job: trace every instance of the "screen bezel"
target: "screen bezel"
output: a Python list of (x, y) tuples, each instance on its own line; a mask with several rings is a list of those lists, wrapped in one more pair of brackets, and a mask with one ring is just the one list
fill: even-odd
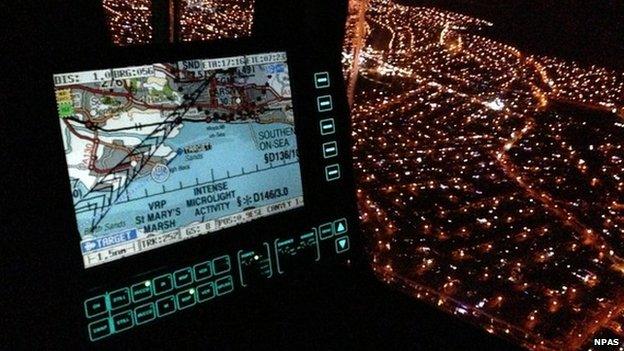
[[(207, 59), (228, 57), (241, 55), (282, 51), (286, 52), (292, 95), (295, 123), (295, 130), (298, 151), (302, 149), (301, 133), (298, 134), (304, 113), (301, 109), (299, 98), (296, 93), (299, 84), (296, 71), (293, 67), (292, 53), (282, 46), (277, 45), (275, 49), (268, 50), (266, 44), (256, 46), (251, 43), (242, 46), (239, 42), (234, 44), (232, 48), (223, 48), (223, 42), (217, 50), (211, 50), (210, 46), (200, 45), (189, 45), (171, 49), (167, 48), (145, 51), (140, 47), (111, 49), (118, 52), (117, 56), (103, 55), (88, 60), (80, 59), (63, 61), (59, 68), (55, 68), (55, 73), (74, 72), (132, 66), (136, 66), (158, 62), (173, 62), (186, 59)], [(307, 208), (306, 196), (311, 190), (306, 188), (305, 156), (300, 152), (299, 164), (303, 188), (304, 206), (277, 214), (260, 218), (228, 228), (171, 244), (90, 267), (84, 267), (82, 253), (80, 249), (80, 237), (75, 220), (75, 214), (73, 212), (74, 221), (69, 227), (69, 232), (73, 233), (70, 241), (75, 245), (69, 257), (78, 257), (82, 269), (86, 271), (86, 275), (101, 276), (107, 271), (126, 271), (128, 267), (141, 267), (163, 256), (169, 257), (177, 252), (183, 252), (191, 249), (189, 243), (196, 244), (203, 239), (220, 239), (229, 235), (261, 225), (266, 225), (275, 217), (298, 215)], [(70, 194), (69, 175), (65, 168), (68, 195)], [(160, 57), (159, 61), (149, 60), (155, 57)], [(92, 282), (89, 286), (96, 286), (96, 282)], [(61, 67), (70, 68), (64, 71)], [(55, 91), (52, 86), (51, 95)]]
[[(113, 262), (126, 260), (131, 257), (144, 254), (151, 251), (157, 251), (165, 247), (174, 246), (182, 242), (189, 240), (193, 240), (197, 237), (191, 237), (168, 243), (161, 246), (150, 248), (146, 250), (137, 252), (88, 266), (85, 264), (84, 269), (89, 270), (99, 266), (111, 264)], [(300, 195), (303, 199), (303, 204), (293, 208), (273, 214), (266, 214), (260, 217), (255, 218), (249, 221), (251, 224), (265, 217), (270, 217), (297, 210), (305, 206), (305, 192)], [(215, 236), (227, 229), (237, 227), (248, 222), (245, 222), (214, 231), (203, 232), (197, 236)], [(272, 51), (270, 52), (259, 52), (256, 54), (286, 53), (286, 60), (282, 62), (287, 65), (288, 73), (288, 78), (291, 79), (291, 72), (290, 63), (288, 59), (288, 54), (284, 51)], [(297, 182), (303, 187), (303, 174), (301, 168), (301, 163), (298, 158), (297, 165), (300, 174), (293, 180)], [(295, 135), (296, 147), (297, 152), (299, 152), (299, 146), (297, 138), (298, 126), (294, 122), (293, 127)], [(123, 65), (118, 67), (94, 68), (94, 70), (128, 68)], [(65, 74), (91, 72), (89, 71), (77, 71), (73, 72), (59, 72), (60, 75)], [(297, 107), (293, 104), (293, 115), (296, 123)], [(186, 225), (167, 230), (180, 230), (191, 224)], [(103, 236), (115, 235), (115, 231), (104, 234)], [(83, 239), (80, 233), (79, 234), (80, 249)], [(193, 210), (183, 207), (182, 213)], [(270, 205), (285, 199), (280, 199), (265, 205)], [(117, 232), (132, 230), (132, 228), (121, 230), (117, 230)], [(171, 62), (156, 62), (151, 64), (164, 63), (173, 63)], [(276, 182), (275, 186), (279, 188), (281, 183)], [(76, 223), (78, 219), (77, 214), (74, 212)], [(293, 91), (291, 82), (289, 82), (289, 88)], [(64, 89), (63, 84), (56, 89)], [(188, 59), (204, 59), (203, 57), (193, 58)], [(164, 232), (156, 235), (164, 234), (168, 231), (166, 230)], [(228, 58), (233, 56), (227, 56), (222, 58)], [(214, 57), (208, 57), (205, 59), (211, 59)], [(90, 239), (97, 239), (97, 236)], [(241, 212), (237, 212), (231, 215), (233, 215)], [(250, 51), (248, 54), (253, 55)], [(82, 254), (84, 260), (85, 255)], [(150, 232), (150, 234), (155, 232)], [(291, 99), (292, 101), (292, 92)], [(210, 219), (205, 220), (209, 221)]]

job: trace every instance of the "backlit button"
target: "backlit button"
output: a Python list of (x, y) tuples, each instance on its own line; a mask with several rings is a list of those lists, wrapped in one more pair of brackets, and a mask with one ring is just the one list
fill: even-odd
[(221, 296), (230, 292), (234, 289), (232, 277), (230, 276), (226, 276), (215, 281), (216, 289), (216, 295)]
[(211, 262), (210, 261), (206, 261), (206, 262), (201, 263), (194, 266), (194, 270), (195, 278), (196, 281), (200, 281), (208, 278), (212, 276)]
[(209, 283), (198, 286), (196, 290), (197, 290), (197, 299), (199, 302), (203, 302), (211, 299), (214, 298), (215, 294), (214, 284), (213, 282), (209, 282)]
[(133, 302), (138, 302), (146, 299), (152, 296), (152, 282), (148, 280), (143, 282), (136, 284), (131, 287), (131, 290)]
[(90, 323), (88, 326), (89, 337), (91, 341), (94, 341), (110, 335), (112, 331), (110, 323), (108, 318), (106, 318)]
[(227, 272), (229, 272), (231, 268), (230, 261), (230, 257), (227, 255), (213, 259), (212, 263), (215, 275), (218, 275)]
[(176, 299), (177, 297), (177, 305), (179, 310), (181, 310), (191, 306), (195, 304), (195, 297), (196, 291), (192, 288), (185, 291), (183, 291), (177, 294)]
[(113, 324), (114, 330), (115, 332), (119, 332), (130, 328), (133, 327), (134, 323), (132, 311), (126, 311), (112, 317)]
[(137, 325), (139, 325), (150, 321), (155, 319), (156, 315), (155, 308), (153, 303), (149, 303), (138, 307), (134, 309), (135, 321)]
[(319, 226), (319, 236), (321, 240), (323, 240), (329, 238), (333, 236), (333, 232), (332, 223), (326, 223)]
[(336, 235), (338, 235), (346, 233), (348, 231), (347, 222), (346, 218), (342, 218), (333, 222), (334, 231)]
[(173, 296), (168, 296), (162, 299), (161, 299), (156, 302), (157, 313), (158, 317), (161, 317), (172, 313), (175, 312), (175, 301)]
[(326, 88), (330, 86), (329, 73), (327, 72), (318, 72), (314, 74), (315, 89), (319, 89)]
[(109, 300), (111, 308), (113, 309), (125, 306), (129, 304), (130, 302), (129, 289), (127, 288), (123, 288), (110, 293), (109, 294)]
[(333, 110), (332, 99), (330, 95), (323, 95), (325, 96), (321, 96), (317, 97), (317, 104), (318, 112), (325, 112)]
[(153, 282), (154, 293), (157, 295), (165, 293), (173, 289), (173, 284), (171, 274), (165, 274), (154, 279)]
[(89, 299), (84, 302), (85, 313), (87, 317), (92, 317), (101, 314), (107, 310), (106, 301), (106, 295), (101, 295)]
[(325, 169), (325, 173), (326, 181), (333, 181), (339, 179), (341, 176), (340, 170), (340, 166), (337, 164), (331, 164), (333, 165), (326, 166)]
[(323, 153), (323, 157), (325, 158), (329, 158), (337, 156), (338, 152), (338, 150), (336, 141), (332, 141), (330, 142), (324, 143), (322, 146)]
[(175, 272), (174, 273), (174, 279), (175, 287), (180, 287), (191, 284), (192, 282), (192, 273), (191, 268), (184, 268), (186, 269), (179, 270)]
[(341, 253), (349, 250), (349, 237), (347, 236), (343, 236), (345, 237), (338, 238), (336, 239), (335, 244), (335, 248), (337, 253)]
[(328, 118), (320, 121), (320, 131), (321, 135), (327, 135), (334, 134), (335, 132), (335, 128), (334, 119), (332, 118)]

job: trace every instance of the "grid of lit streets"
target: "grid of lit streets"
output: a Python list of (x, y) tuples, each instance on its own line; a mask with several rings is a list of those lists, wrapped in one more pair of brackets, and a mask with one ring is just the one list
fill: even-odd
[[(179, 39), (183, 41), (206, 40), (213, 40), (227, 38), (236, 38), (250, 35), (253, 20), (254, 0), (157, 0), (170, 2), (170, 9), (174, 9), (173, 1), (178, 1)], [(103, 4), (113, 41), (116, 45), (129, 45), (151, 42), (153, 35), (153, 29), (151, 23), (151, 16), (152, 0), (103, 0)]]
[[(382, 279), (412, 295), (479, 324), (489, 332), (508, 337), (531, 349), (575, 349), (592, 347), (592, 337), (624, 337), (624, 158), (624, 74), (597, 67), (582, 66), (554, 58), (537, 57), (479, 35), (480, 29), (493, 25), (483, 20), (431, 8), (400, 6), (389, 1), (371, 0), (366, 10), (366, 2), (352, 0), (344, 60), (345, 71), (353, 88), (353, 132), (358, 195), (363, 226), (371, 239), (370, 250), (375, 271)], [(359, 59), (352, 60), (357, 50)]]

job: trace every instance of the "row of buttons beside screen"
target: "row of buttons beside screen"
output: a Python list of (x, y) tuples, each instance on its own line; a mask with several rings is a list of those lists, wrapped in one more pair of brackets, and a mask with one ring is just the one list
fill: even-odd
[[(333, 105), (332, 96), (328, 94), (317, 97), (316, 103), (317, 107), (317, 112), (324, 114), (333, 111)], [(321, 118), (320, 123), (320, 132), (321, 136), (328, 137), (336, 133), (335, 121), (333, 117)], [(322, 144), (322, 153), (324, 159), (331, 159), (338, 156), (338, 146), (336, 140), (330, 140)], [(341, 178), (341, 171), (339, 163), (333, 163), (325, 166), (325, 180), (329, 182), (337, 180)], [(330, 87), (330, 78), (328, 72), (318, 72), (314, 74), (314, 83), (316, 89), (325, 89)]]
[[(195, 305), (229, 293), (234, 290), (234, 284), (232, 266), (229, 254), (166, 274), (87, 299), (84, 303), (85, 314), (89, 321), (88, 328), (89, 338), (93, 341), (118, 333)], [(277, 272), (283, 274), (288, 270), (287, 263), (289, 259), (304, 256), (309, 253), (313, 261), (319, 261), (321, 256), (320, 250), (321, 242), (332, 240), (335, 253), (342, 254), (350, 249), (347, 219), (342, 218), (324, 223), (311, 230), (290, 238), (276, 239), (272, 246), (265, 242), (261, 250), (239, 250), (237, 257), (241, 284), (244, 288), (254, 274), (264, 279), (273, 277), (273, 263), (277, 268)], [(275, 263), (272, 262), (271, 255), (275, 255)]]
[(92, 320), (98, 319), (88, 324), (89, 337), (93, 341), (124, 331), (133, 327), (187, 308), (201, 302), (205, 302), (217, 296), (222, 296), (234, 290), (234, 282), (231, 274), (231, 262), (228, 254), (171, 273), (160, 275), (152, 279), (145, 281), (88, 299), (84, 303), (85, 315)]
[(118, 333), (151, 321), (157, 318), (163, 317), (192, 306), (198, 303), (206, 302), (218, 296), (222, 296), (234, 290), (234, 283), (231, 276), (226, 276), (213, 281), (208, 282), (196, 286), (156, 300), (156, 301), (146, 303), (135, 308), (116, 313), (109, 317), (100, 319), (88, 324), (88, 329), (90, 340), (93, 341)]
[(94, 317), (109, 311), (129, 305), (131, 302), (135, 303), (143, 301), (150, 298), (154, 295), (160, 295), (168, 292), (176, 288), (181, 288), (191, 284), (194, 281), (199, 282), (211, 277), (227, 273), (231, 270), (230, 256), (226, 255), (211, 260), (203, 262), (191, 267), (185, 268), (177, 271), (172, 274), (166, 274), (132, 285), (130, 288), (126, 287), (88, 299), (84, 302), (85, 313), (88, 318)]

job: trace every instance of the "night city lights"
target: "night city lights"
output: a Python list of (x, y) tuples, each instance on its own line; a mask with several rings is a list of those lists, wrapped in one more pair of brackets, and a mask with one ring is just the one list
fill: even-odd
[(433, 8), (403, 6), (387, 0), (351, 1), (343, 64), (351, 92), (355, 164), (362, 223), (370, 241), (370, 253), (377, 276), (413, 296), (480, 325), (489, 332), (510, 338), (531, 349), (567, 349), (592, 348), (591, 338), (624, 336), (624, 127), (624, 73), (548, 57), (534, 56), (479, 34), (480, 30), (495, 24), (480, 19)]
[(171, 12), (169, 15), (179, 19), (179, 26), (178, 39), (184, 41), (200, 41), (244, 37), (250, 34), (253, 21), (254, 0), (229, 0), (225, 1), (205, 0), (102, 0), (113, 41), (116, 45), (127, 45), (151, 42), (153, 29), (151, 22), (152, 15), (151, 11), (152, 1), (169, 1), (169, 11), (174, 12), (176, 8), (180, 12), (174, 16)]
[(227, 38), (235, 38), (247, 36), (251, 33), (251, 28), (253, 21), (254, 0), (231, 0), (227, 1), (215, 0), (188, 0), (183, 2), (180, 15), (181, 21), (181, 37), (183, 41), (206, 40), (211, 40)]
[(128, 45), (146, 43), (150, 43), (152, 36), (151, 13), (151, 0), (103, 0), (103, 5), (111, 34), (113, 43), (117, 45)]

